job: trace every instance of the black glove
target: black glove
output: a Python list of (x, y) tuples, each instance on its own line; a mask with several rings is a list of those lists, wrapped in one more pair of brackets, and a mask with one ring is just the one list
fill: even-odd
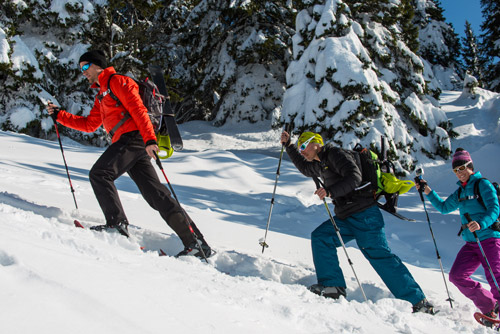
[(52, 114), (49, 114), (52, 118), (55, 123), (56, 121), (58, 116), (58, 112), (59, 113), (61, 109), (58, 107), (56, 106), (52, 108)]
[(415, 182), (419, 187), (419, 192), (423, 192), (424, 191), (426, 186), (427, 186), (427, 182), (426, 182), (420, 178), (418, 177), (417, 176), (414, 180)]

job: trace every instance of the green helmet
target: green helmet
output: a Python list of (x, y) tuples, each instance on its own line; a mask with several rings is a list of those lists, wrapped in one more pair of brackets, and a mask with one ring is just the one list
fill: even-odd
[(311, 139), (310, 143), (317, 143), (323, 145), (324, 145), (323, 139), (322, 138), (319, 134), (311, 132), (305, 132), (300, 135), (298, 140), (297, 142), (297, 146), (300, 148), (301, 145), (310, 139)]
[(173, 153), (173, 149), (171, 145), (170, 139), (168, 135), (160, 135), (158, 132), (157, 136), (158, 148), (159, 146), (158, 152), (158, 156), (161, 160), (169, 158)]

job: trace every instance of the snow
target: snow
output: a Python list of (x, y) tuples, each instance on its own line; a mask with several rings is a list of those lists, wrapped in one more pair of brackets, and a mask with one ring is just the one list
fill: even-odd
[(0, 27), (0, 63), (9, 63), (9, 56), (8, 54), (10, 50), (10, 46), (8, 42), (7, 37), (4, 30)]
[(36, 117), (34, 113), (28, 108), (24, 107), (15, 107), (17, 108), (13, 108), (13, 110), (10, 116), (10, 122), (15, 126), (20, 129), (25, 128), (26, 124), (36, 119)]
[[(401, 221), (384, 214), (389, 245), (406, 264), (428, 297), (440, 311), (437, 315), (411, 314), (411, 304), (394, 298), (353, 243), (347, 243), (347, 250), (369, 300), (365, 302), (343, 253), (339, 256), (347, 283), (347, 299), (327, 300), (308, 292), (306, 287), (316, 282), (310, 247), (309, 233), (327, 218), (324, 206), (313, 194), (314, 183), (299, 173), (284, 154), (267, 240), (269, 246), (263, 254), (259, 242), (264, 236), (280, 152), (279, 130), (269, 130), (269, 123), (217, 128), (197, 120), (180, 126), (186, 149), (176, 153), (162, 164), (179, 199), (217, 253), (207, 264), (194, 258), (173, 258), (182, 246), (180, 240), (145, 202), (128, 176), (123, 176), (116, 181), (131, 227), (131, 239), (112, 233), (101, 233), (73, 227), (73, 218), (88, 226), (105, 223), (88, 181), (89, 169), (102, 152), (101, 148), (87, 147), (63, 137), (64, 150), (79, 209), (75, 209), (58, 143), (11, 132), (0, 132), (0, 269), (2, 333), (187, 333), (418, 333), (489, 333), (473, 320), (474, 305), (448, 281), (455, 308), (450, 308), (422, 204), (414, 189), (400, 198), (400, 213), (418, 220), (414, 223)], [(448, 117), (457, 127), (459, 137), (451, 141), (452, 148), (462, 146), (470, 151), (476, 168), (492, 180), (499, 180), (498, 110), (500, 95), (478, 89), (476, 99), (463, 100), (460, 92), (444, 91), (442, 104)], [(456, 254), (463, 243), (456, 235), (459, 224), (458, 213), (442, 216), (427, 202), (427, 208), (447, 276)], [(427, 159), (423, 156), (418, 159), (425, 172), (424, 177), (441, 196), (446, 196), (457, 187), (449, 161)], [(481, 268), (475, 275), (486, 285)], [(160, 247), (169, 255), (162, 257), (156, 255)]]
[(64, 22), (69, 19), (71, 19), (71, 15), (72, 14), (68, 13), (67, 6), (70, 6), (78, 8), (82, 10), (81, 18), (85, 20), (89, 20), (91, 14), (94, 10), (94, 4), (104, 6), (102, 5), (107, 5), (107, 2), (102, 0), (92, 1), (82, 0), (84, 1), (78, 0), (69, 0), (71, 1), (66, 0), (62, 1), (63, 0), (55, 0), (50, 3), (50, 10), (55, 13), (58, 13), (60, 19)]
[(11, 59), (13, 66), (13, 71), (18, 71), (22, 73), (26, 70), (26, 65), (34, 67), (34, 77), (38, 79), (43, 78), (43, 74), (40, 70), (38, 62), (34, 56), (30, 51), (29, 47), (25, 43), (19, 36), (15, 36), (11, 39), (15, 42)]

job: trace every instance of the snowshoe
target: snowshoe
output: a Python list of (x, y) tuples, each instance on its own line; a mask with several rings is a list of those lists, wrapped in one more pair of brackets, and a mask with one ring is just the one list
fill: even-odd
[(119, 233), (128, 238), (129, 237), (128, 228), (128, 221), (124, 220), (116, 224), (111, 225), (107, 225), (109, 224), (103, 225), (91, 226), (90, 229), (96, 231), (111, 231), (115, 230), (119, 232)]
[(500, 320), (498, 319), (499, 311), (499, 306), (498, 301), (495, 305), (494, 309), (488, 313), (484, 314), (477, 312), (474, 314), (474, 318), (482, 325), (487, 327), (496, 329), (498, 331), (500, 328)]
[[(196, 240), (188, 246), (184, 248), (184, 250), (180, 252), (176, 255), (176, 257), (185, 256), (193, 256), (197, 257), (201, 259), (207, 258), (214, 254), (214, 253), (210, 247), (206, 242), (205, 240), (201, 240), (199, 244)], [(201, 245), (201, 250), (200, 247), (200, 243)]]
[(499, 331), (500, 327), (500, 320), (498, 319), (493, 318), (478, 312), (474, 313), (474, 318), (475, 318), (477, 322), (486, 327), (492, 328), (498, 331)]
[(440, 312), (435, 310), (433, 305), (425, 298), (413, 306), (413, 313), (419, 313), (417, 312), (425, 313), (433, 315), (438, 314), (436, 313)]
[(314, 284), (308, 288), (309, 290), (310, 291), (320, 296), (327, 298), (335, 299), (339, 299), (341, 296), (346, 297), (346, 291), (344, 287), (326, 287), (320, 284)]

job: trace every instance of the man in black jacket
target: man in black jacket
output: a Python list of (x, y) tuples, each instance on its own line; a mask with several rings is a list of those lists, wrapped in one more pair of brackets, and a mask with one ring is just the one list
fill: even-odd
[[(399, 257), (392, 253), (387, 243), (384, 227), (384, 220), (369, 187), (356, 190), (362, 183), (362, 174), (359, 165), (359, 158), (355, 152), (344, 150), (331, 144), (323, 145), (323, 141), (320, 135), (310, 132), (303, 133), (299, 138), (297, 146), (291, 144), (290, 135), (286, 132), (282, 132), (281, 142), (286, 146), (286, 150), (292, 161), (301, 173), (308, 177), (314, 177), (323, 179), (324, 187), (317, 189), (315, 193), (322, 200), (327, 196), (332, 198), (335, 205), (335, 221), (340, 230), (340, 234), (345, 243), (355, 239), (360, 250), (396, 298), (405, 300), (413, 304), (413, 311), (434, 314), (434, 306), (427, 301), (423, 292)], [(346, 295), (346, 284), (340, 267), (336, 248), (341, 246), (332, 222), (328, 219), (312, 232), (311, 239), (313, 257), (318, 283), (310, 287), (311, 291), (325, 297), (336, 298)]]

